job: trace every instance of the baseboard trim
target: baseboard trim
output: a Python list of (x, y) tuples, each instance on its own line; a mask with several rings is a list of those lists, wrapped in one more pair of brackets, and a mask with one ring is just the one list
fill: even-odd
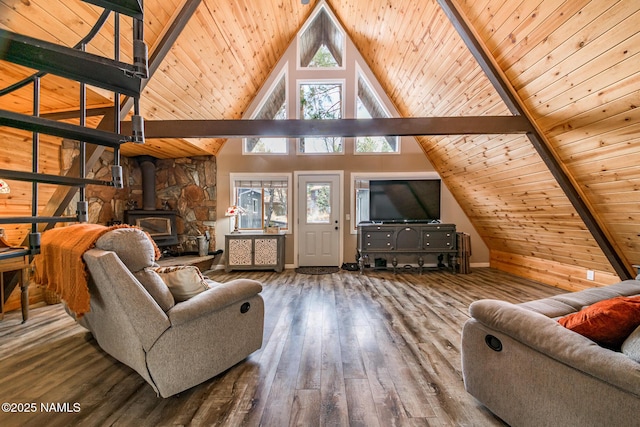
[(476, 263), (470, 263), (470, 267), (473, 268), (488, 268), (490, 267), (490, 263), (488, 262), (480, 262)]

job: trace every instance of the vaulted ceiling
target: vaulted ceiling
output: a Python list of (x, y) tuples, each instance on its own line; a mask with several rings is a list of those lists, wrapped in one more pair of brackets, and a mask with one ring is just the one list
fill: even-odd
[[(640, 55), (640, 3), (631, 1), (545, 0), (456, 0), (452, 2), (543, 135), (545, 142), (628, 270), (640, 261), (640, 124)], [(464, 135), (443, 137), (418, 136), (419, 144), (486, 242), (495, 265), (518, 273), (525, 262), (528, 269), (582, 286), (584, 268), (603, 274), (602, 282), (611, 281), (617, 273), (541, 157), (525, 135)], [(318, 1), (306, 5), (294, 0), (202, 0), (143, 91), (140, 113), (147, 119), (239, 119)], [(344, 1), (326, 0), (403, 117), (507, 115), (511, 114), (436, 0), (362, 0)], [(69, 46), (84, 37), (103, 10), (77, 0), (0, 0), (0, 28)], [(125, 144), (121, 150), (124, 155), (150, 154), (160, 158), (218, 154), (225, 139), (148, 140), (144, 145)], [(145, 0), (145, 37), (151, 55), (189, 0)], [(42, 114), (78, 110), (78, 84), (48, 75), (43, 80)], [(26, 88), (0, 98), (3, 109), (32, 113), (31, 89)], [(113, 24), (110, 20), (86, 50), (111, 57)], [(34, 72), (0, 60), (0, 87), (8, 86)], [(87, 96), (88, 108), (112, 106), (112, 95), (95, 88)], [(125, 19), (121, 25), (124, 47), (122, 60), (130, 62), (131, 24)], [(24, 135), (0, 128), (8, 144), (26, 139)], [(16, 165), (23, 160), (5, 157), (0, 162)], [(57, 142), (45, 139), (45, 157), (48, 148)], [(102, 117), (94, 116), (89, 124), (97, 125)]]

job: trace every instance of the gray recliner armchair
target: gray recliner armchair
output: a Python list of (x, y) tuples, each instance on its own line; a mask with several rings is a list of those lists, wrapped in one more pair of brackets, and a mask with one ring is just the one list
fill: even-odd
[(262, 346), (264, 314), (264, 303), (260, 293), (263, 287), (255, 280), (239, 279), (224, 283), (208, 281), (210, 288), (183, 302), (176, 302), (166, 285), (155, 271), (155, 248), (144, 232), (134, 228), (122, 228), (109, 231), (97, 240), (95, 248), (87, 251), (83, 257), (89, 270), (90, 311), (77, 321), (91, 332), (102, 349), (115, 358), (138, 372), (161, 397), (168, 397), (201, 383), (235, 365)]

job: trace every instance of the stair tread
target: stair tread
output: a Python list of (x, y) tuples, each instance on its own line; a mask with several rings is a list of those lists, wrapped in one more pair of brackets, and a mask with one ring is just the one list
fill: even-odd
[(3, 60), (77, 81), (82, 82), (130, 96), (139, 97), (142, 85), (142, 79), (136, 75), (136, 69), (133, 65), (92, 54), (68, 47), (59, 45), (9, 31), (0, 28), (0, 43), (3, 47)]
[(120, 134), (75, 125), (9, 111), (0, 109), (0, 125), (71, 139), (82, 141), (114, 148), (131, 139)]

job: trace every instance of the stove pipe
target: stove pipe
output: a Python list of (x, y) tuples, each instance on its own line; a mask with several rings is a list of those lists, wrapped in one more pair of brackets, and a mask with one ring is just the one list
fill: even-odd
[(138, 162), (140, 166), (142, 175), (142, 210), (156, 210), (156, 191), (155, 174), (156, 170), (155, 163), (155, 158), (151, 156), (138, 156)]

